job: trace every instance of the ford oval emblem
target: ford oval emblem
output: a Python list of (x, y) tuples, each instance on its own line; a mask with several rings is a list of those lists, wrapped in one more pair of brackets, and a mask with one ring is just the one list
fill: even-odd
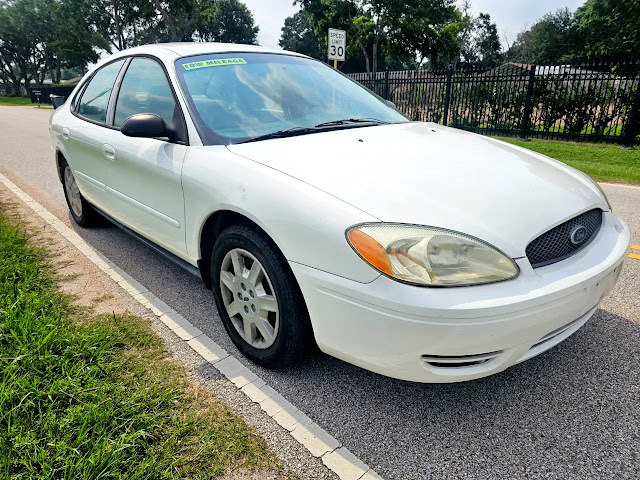
[(570, 237), (571, 242), (575, 245), (579, 245), (583, 243), (587, 238), (588, 232), (586, 227), (579, 225), (574, 228), (571, 232)]

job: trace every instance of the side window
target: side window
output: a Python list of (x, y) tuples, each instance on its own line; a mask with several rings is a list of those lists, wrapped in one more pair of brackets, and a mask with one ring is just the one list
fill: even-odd
[(112, 63), (98, 70), (90, 81), (81, 97), (78, 107), (77, 113), (81, 116), (94, 121), (102, 123), (106, 122), (107, 111), (110, 95), (119, 72), (124, 63), (124, 59)]
[(114, 125), (120, 127), (127, 117), (140, 113), (153, 113), (158, 115), (168, 124), (172, 123), (176, 106), (175, 100), (163, 69), (157, 62), (151, 59), (138, 57), (133, 59), (128, 68), (121, 85), (116, 105)]

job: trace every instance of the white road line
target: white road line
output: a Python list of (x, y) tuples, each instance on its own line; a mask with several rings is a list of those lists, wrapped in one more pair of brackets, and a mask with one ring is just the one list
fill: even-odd
[(92, 247), (78, 234), (38, 203), (1, 173), (0, 182), (4, 185), (73, 245), (95, 265), (110, 277), (137, 301), (151, 312), (206, 361), (211, 364), (251, 400), (259, 405), (264, 412), (272, 418), (313, 455), (322, 459), (323, 463), (342, 480), (383, 480), (380, 476), (360, 460), (337, 440), (289, 402), (253, 372), (151, 292)]

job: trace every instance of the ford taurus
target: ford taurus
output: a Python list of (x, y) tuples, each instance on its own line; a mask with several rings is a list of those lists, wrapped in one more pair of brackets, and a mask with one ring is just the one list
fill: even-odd
[(316, 344), (324, 352), (380, 374), (418, 382), (455, 382), (491, 375), (548, 350), (584, 326), (619, 276), (629, 243), (629, 229), (613, 212), (602, 190), (588, 176), (547, 157), (493, 139), (431, 123), (412, 122), (379, 97), (324, 64), (301, 55), (242, 45), (185, 43), (137, 47), (106, 58), (86, 75), (69, 99), (52, 115), (50, 126), (58, 172), (73, 220), (88, 228), (102, 215), (201, 277), (214, 296), (222, 323), (238, 349), (253, 362), (269, 367), (284, 365)]

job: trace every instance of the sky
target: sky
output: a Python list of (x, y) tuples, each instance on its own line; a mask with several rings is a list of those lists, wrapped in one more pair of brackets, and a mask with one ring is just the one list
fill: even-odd
[[(573, 11), (579, 6), (583, 4), (585, 0), (471, 0), (471, 8), (475, 15), (481, 12), (489, 13), (492, 19), (497, 25), (503, 46), (511, 43), (515, 40), (517, 33), (532, 25), (538, 19), (547, 13), (565, 7)], [(273, 48), (279, 48), (278, 43), (285, 18), (294, 14), (300, 8), (292, 6), (293, 0), (243, 0), (252, 12), (256, 23), (260, 28), (258, 40), (261, 45)]]
[(518, 33), (530, 27), (545, 14), (566, 7), (573, 12), (586, 1), (584, 0), (471, 0), (471, 9), (476, 16), (479, 12), (490, 13), (493, 22), (497, 24), (498, 30), (503, 46), (513, 43)]
[(260, 28), (258, 39), (259, 44), (266, 47), (275, 48), (280, 48), (278, 44), (285, 18), (294, 14), (299, 10), (299, 7), (293, 5), (293, 0), (241, 0), (246, 4), (253, 14), (255, 22)]

